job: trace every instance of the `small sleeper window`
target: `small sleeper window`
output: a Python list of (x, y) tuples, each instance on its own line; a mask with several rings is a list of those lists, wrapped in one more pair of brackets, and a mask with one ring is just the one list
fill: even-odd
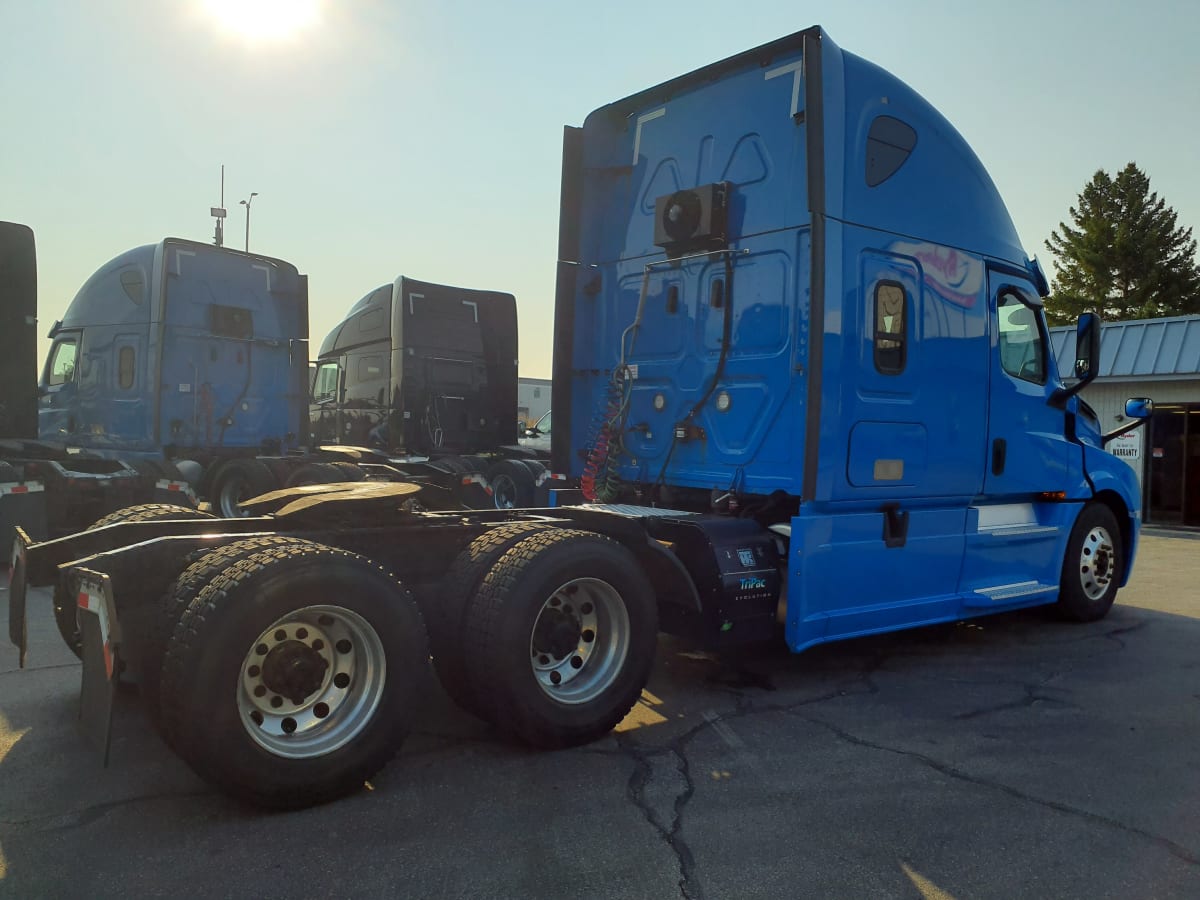
[(915, 147), (917, 138), (915, 130), (905, 122), (890, 116), (879, 116), (871, 123), (867, 140), (865, 164), (865, 183), (870, 187), (878, 186), (895, 174), (909, 157)]
[(118, 360), (118, 385), (120, 389), (125, 390), (131, 389), (134, 385), (135, 379), (135, 349), (130, 346), (124, 346), (119, 349)]
[(880, 373), (890, 375), (900, 374), (905, 369), (906, 355), (907, 294), (902, 285), (893, 281), (881, 281), (876, 286), (874, 296), (874, 323), (873, 334), (875, 367)]

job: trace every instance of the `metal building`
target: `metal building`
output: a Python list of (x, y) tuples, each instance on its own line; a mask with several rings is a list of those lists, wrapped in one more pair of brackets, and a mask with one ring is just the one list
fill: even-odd
[[(1108, 447), (1128, 462), (1138, 474), (1142, 489), (1144, 521), (1155, 524), (1200, 526), (1200, 315), (1117, 322), (1103, 325), (1100, 376), (1081, 395), (1099, 414), (1103, 430), (1110, 431), (1124, 422), (1124, 401), (1131, 397), (1151, 397), (1156, 405), (1151, 423), (1111, 443)], [(1050, 337), (1061, 374), (1072, 373), (1075, 344), (1074, 327), (1050, 328)]]
[(518, 377), (518, 407), (517, 411), (518, 419), (527, 425), (533, 425), (550, 409), (551, 379), (524, 377)]

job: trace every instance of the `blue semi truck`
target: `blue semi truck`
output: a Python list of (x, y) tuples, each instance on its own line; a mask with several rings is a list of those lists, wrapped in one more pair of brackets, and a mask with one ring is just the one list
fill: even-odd
[[(195, 505), (195, 496), (183, 475), (167, 462), (137, 457), (120, 459), (84, 449), (55, 432), (39, 433), (38, 409), (40, 391), (50, 394), (61, 386), (38, 388), (36, 351), (37, 323), (34, 236), (28, 226), (0, 221), (0, 371), (4, 387), (0, 405), (0, 541), (12, 541), (13, 526), (19, 524), (38, 538), (77, 531), (118, 509), (137, 504)], [(63, 355), (49, 373), (51, 382), (75, 368)]]
[[(127, 522), (51, 542), (16, 541), (9, 634), (22, 648), (28, 585), (55, 585), (79, 599), (84, 634), (84, 718), (103, 739), (114, 680), (124, 666), (138, 673), (147, 711), (172, 747), (207, 781), (246, 801), (274, 807), (305, 806), (354, 791), (393, 754), (417, 711), (428, 657), (452, 698), (511, 737), (542, 748), (574, 745), (604, 735), (628, 713), (649, 678), (660, 629), (718, 648), (782, 638), (795, 652), (821, 642), (1046, 604), (1078, 622), (1104, 617), (1134, 564), (1141, 508), (1132, 469), (1105, 451), (1096, 418), (1077, 394), (1098, 369), (1099, 320), (1080, 319), (1075, 370), (1062, 379), (1050, 353), (1041, 305), (1046, 279), (1021, 248), (1005, 207), (982, 165), (946, 120), (896, 77), (840, 48), (814, 27), (724, 60), (602, 108), (565, 132), (555, 325), (552, 465), (579, 480), (581, 497), (558, 491), (547, 509), (455, 513), (413, 512), (404, 504), (422, 488), (409, 484), (325, 485), (261, 496), (242, 520)], [(1134, 425), (1148, 414), (1148, 400), (1129, 401)]]

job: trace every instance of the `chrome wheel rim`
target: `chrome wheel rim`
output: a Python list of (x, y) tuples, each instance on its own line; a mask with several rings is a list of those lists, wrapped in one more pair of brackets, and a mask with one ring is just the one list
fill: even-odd
[(516, 507), (517, 487), (511, 476), (504, 474), (499, 474), (491, 482), (495, 506), (499, 509), (511, 509)]
[(1082, 544), (1080, 560), (1080, 581), (1084, 594), (1091, 600), (1097, 600), (1104, 596), (1116, 574), (1116, 550), (1112, 539), (1105, 527), (1097, 526), (1089, 531)]
[(374, 628), (360, 615), (343, 607), (320, 605), (295, 610), (277, 620), (252, 643), (241, 664), (237, 692), (238, 713), (244, 729), (260, 747), (282, 758), (299, 759), (323, 756), (344, 746), (366, 726), (380, 704), (386, 681), (386, 658), (382, 643)]
[(579, 578), (562, 585), (545, 601), (534, 622), (530, 643), (531, 666), (536, 682), (544, 693), (557, 702), (573, 705), (589, 702), (609, 688), (621, 672), (629, 651), (631, 630), (627, 610), (618, 591), (607, 582), (593, 578)]

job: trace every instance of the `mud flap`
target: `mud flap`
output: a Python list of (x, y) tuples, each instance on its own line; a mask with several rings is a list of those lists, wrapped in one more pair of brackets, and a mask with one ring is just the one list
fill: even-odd
[(86, 740), (104, 756), (104, 766), (108, 766), (111, 735), (112, 714), (121, 664), (121, 633), (109, 577), (105, 574), (78, 568), (79, 582), (78, 605), (78, 621), (81, 633), (83, 657), (79, 717)]
[(27, 548), (32, 542), (24, 530), (20, 526), (14, 528), (14, 537), (9, 575), (9, 639), (19, 650), (19, 668), (25, 668), (28, 640), (26, 609), (27, 587), (25, 573), (25, 559)]
[(460, 488), (458, 497), (460, 502), (469, 509), (489, 509), (493, 507), (493, 491), (487, 479), (482, 475), (473, 473), (461, 477)]

